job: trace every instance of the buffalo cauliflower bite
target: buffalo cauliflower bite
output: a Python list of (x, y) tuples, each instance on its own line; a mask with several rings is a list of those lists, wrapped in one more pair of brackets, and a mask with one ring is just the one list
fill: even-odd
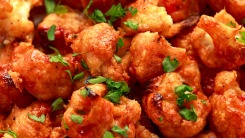
[[(140, 117), (141, 111), (140, 105), (136, 101), (128, 99), (124, 97), (121, 97), (119, 105), (114, 105), (110, 102), (103, 98), (102, 97), (106, 95), (107, 89), (104, 84), (96, 84), (94, 85), (89, 85), (78, 90), (73, 92), (68, 108), (64, 114), (63, 127), (67, 129), (67, 135), (72, 138), (78, 138), (82, 137), (93, 138), (101, 138), (106, 131), (110, 131), (116, 137), (123, 137), (117, 133), (112, 131), (112, 126), (117, 126), (123, 129), (127, 126), (126, 133), (129, 138), (135, 138), (135, 126)], [(89, 94), (86, 96), (82, 95), (81, 92), (83, 90), (89, 90)], [(74, 116), (81, 119), (81, 121), (74, 120)]]
[[(213, 68), (236, 69), (238, 68), (245, 63), (245, 47), (244, 49), (245, 44), (241, 42), (240, 42), (236, 39), (242, 39), (239, 33), (243, 32), (243, 28), (240, 29), (238, 25), (228, 26), (227, 24), (230, 22), (234, 22), (232, 23), (237, 24), (231, 16), (230, 17), (224, 16), (224, 11), (219, 13), (219, 14), (223, 14), (223, 20), (218, 14), (215, 20), (215, 18), (204, 15), (201, 17), (199, 22), (193, 33), (192, 38), (194, 48), (197, 50), (200, 57), (203, 63), (207, 66)], [(234, 26), (238, 27), (236, 28), (232, 27)]]
[(83, 31), (78, 34), (71, 47), (72, 47), (73, 51), (81, 54), (83, 59), (87, 65), (89, 69), (92, 76), (102, 76), (108, 78), (112, 78), (112, 79), (117, 81), (121, 80), (126, 81), (130, 78), (129, 77), (126, 72), (123, 68), (121, 64), (117, 62), (114, 58), (114, 56), (116, 49), (116, 43), (117, 43), (119, 39), (119, 35), (113, 28), (113, 27), (108, 24), (104, 23), (101, 23), (84, 29)]
[(144, 33), (140, 33), (136, 35), (133, 39), (131, 43), (130, 51), (131, 57), (131, 63), (129, 69), (130, 72), (139, 82), (144, 83), (153, 78), (164, 73), (162, 66), (162, 61), (163, 61), (165, 57), (169, 56), (173, 59), (176, 58), (180, 61), (184, 61), (182, 59), (186, 58), (186, 53), (185, 49), (172, 47), (167, 41), (164, 37), (159, 36), (158, 33), (154, 33), (146, 32)]
[(151, 133), (148, 129), (144, 128), (146, 127), (139, 124), (137, 124), (136, 127), (136, 134), (135, 138), (160, 138), (158, 136), (153, 133)]
[(0, 5), (1, 13), (3, 9), (3, 12), (0, 16), (0, 29), (1, 27), (0, 34), (0, 44), (7, 44), (14, 40), (15, 38), (19, 38), (25, 40), (26, 40), (30, 39), (34, 29), (34, 26), (32, 22), (28, 20), (30, 9), (31, 11), (32, 4), (33, 4), (31, 0), (24, 1), (22, 0), (11, 0), (7, 1), (5, 0), (1, 0), (1, 7)]
[(20, 43), (20, 45), (14, 49), (14, 57), (12, 65), (12, 71), (17, 73), (19, 74), (19, 78), (22, 79), (22, 85), (24, 89), (25, 89), (39, 100), (49, 100), (59, 98), (59, 97), (66, 98), (69, 96), (72, 90), (72, 83), (70, 78), (68, 74), (65, 70), (71, 70), (73, 73), (72, 69), (73, 70), (71, 65), (65, 66), (60, 63), (51, 62), (49, 57), (43, 53), (33, 47), (31, 44), (27, 43)]
[[(59, 50), (61, 54), (67, 54), (72, 52), (72, 50), (70, 47), (74, 38), (76, 37), (76, 34), (80, 32), (85, 28), (94, 24), (93, 21), (88, 18), (83, 14), (79, 14), (79, 13), (73, 11), (69, 11), (69, 12), (62, 14), (55, 14), (55, 13), (47, 15), (40, 24), (39, 24), (37, 29), (39, 38), (42, 43), (43, 46), (46, 47), (51, 45), (55, 47)], [(49, 41), (47, 37), (47, 33), (49, 28), (53, 25), (57, 26), (56, 27), (55, 36), (55, 40), (53, 41)]]
[[(122, 18), (121, 25), (124, 31), (125, 31), (125, 35), (130, 36), (137, 34), (137, 33), (149, 31), (156, 32), (168, 32), (171, 27), (173, 23), (172, 19), (171, 18), (167, 13), (164, 7), (159, 7), (156, 5), (154, 5), (155, 2), (150, 1), (138, 0), (132, 4), (129, 5), (129, 7), (131, 6), (135, 8), (137, 8), (138, 11), (134, 16), (130, 14), (128, 14), (124, 17)], [(133, 29), (126, 25), (127, 23), (125, 22), (131, 22), (138, 25), (137, 29)]]
[[(50, 134), (52, 129), (49, 114), (51, 112), (50, 108), (51, 110), (50, 104), (40, 101), (38, 101), (31, 104), (31, 105), (26, 108), (19, 108), (16, 106), (13, 108), (11, 113), (8, 117), (6, 121), (6, 123), (9, 128), (10, 129), (17, 134), (18, 138), (34, 138), (32, 137), (41, 138), (48, 138)], [(31, 118), (30, 115), (39, 118), (44, 115), (44, 120), (41, 121), (43, 122), (37, 122), (41, 120), (36, 119), (36, 120)]]
[(219, 73), (218, 73), (215, 79), (215, 83), (214, 92), (210, 98), (211, 106), (212, 104), (211, 119), (211, 123), (212, 123), (214, 127), (214, 131), (217, 132), (217, 136), (225, 138), (238, 137), (240, 138), (245, 137), (245, 107), (245, 92), (240, 89), (238, 84), (236, 80), (237, 79), (237, 75), (236, 71), (224, 71)]
[[(192, 105), (194, 109), (197, 116), (197, 121), (189, 121), (184, 119), (179, 113), (180, 109), (176, 101), (178, 97), (173, 90), (178, 86), (185, 84), (189, 84), (184, 81), (179, 73), (174, 72), (170, 73), (167, 73), (157, 77), (152, 80), (147, 90), (145, 91), (149, 93), (145, 95), (142, 100), (145, 111), (150, 119), (158, 126), (160, 130), (165, 136), (170, 137), (191, 137), (197, 134), (203, 129), (206, 124), (206, 118), (210, 110), (210, 105), (208, 101), (206, 96), (199, 90), (194, 90), (194, 92), (197, 96), (197, 100), (193, 100), (183, 105), (188, 109)], [(201, 101), (205, 99), (205, 104)]]

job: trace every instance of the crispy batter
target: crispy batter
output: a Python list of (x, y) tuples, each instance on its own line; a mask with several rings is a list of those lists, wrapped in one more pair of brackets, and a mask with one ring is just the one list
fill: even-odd
[(69, 96), (71, 92), (72, 88), (72, 83), (68, 74), (65, 70), (69, 70), (69, 69), (73, 68), (69, 66), (66, 67), (59, 63), (50, 62), (48, 56), (38, 50), (33, 48), (33, 46), (27, 43), (20, 43), (20, 45), (15, 49), (14, 54), (14, 61), (12, 65), (12, 71), (19, 73), (21, 75), (19, 76), (23, 81), (24, 89), (25, 89), (38, 99), (41, 100), (48, 100), (55, 99), (61, 97), (65, 98)]
[[(191, 101), (184, 107), (190, 108), (190, 104), (192, 104), (198, 117), (196, 122), (188, 121), (181, 117), (179, 113), (178, 113), (180, 109), (176, 103), (177, 96), (174, 92), (174, 88), (184, 83), (188, 84), (182, 80), (181, 76), (177, 73), (173, 72), (174, 73), (167, 73), (157, 77), (152, 80), (147, 90), (148, 94), (143, 97), (143, 107), (145, 111), (151, 120), (156, 124), (157, 124), (160, 130), (165, 136), (170, 137), (190, 137), (195, 135), (202, 130), (206, 123), (206, 118), (210, 110), (210, 104), (208, 101), (206, 96), (200, 91), (194, 91), (195, 94), (197, 94), (197, 100)], [(206, 105), (201, 102), (201, 100), (206, 100)], [(162, 120), (159, 119), (162, 118)]]
[(245, 92), (240, 89), (239, 85), (236, 81), (237, 76), (236, 71), (224, 71), (219, 73), (218, 73), (215, 79), (215, 87), (213, 95), (210, 97), (210, 101), (212, 106), (211, 116), (212, 120), (211, 122), (215, 128), (214, 131), (218, 132), (218, 136), (226, 138), (231, 137), (245, 137), (245, 105)]
[(128, 81), (129, 77), (123, 68), (113, 57), (116, 49), (116, 44), (119, 38), (119, 36), (117, 32), (110, 26), (109, 25), (104, 23), (101, 23), (85, 29), (77, 35), (77, 37), (74, 41), (72, 48), (74, 52), (78, 52), (82, 54), (82, 57), (88, 66), (93, 77), (94, 76), (101, 76), (99, 75), (109, 78), (111, 78), (118, 81), (121, 80)]

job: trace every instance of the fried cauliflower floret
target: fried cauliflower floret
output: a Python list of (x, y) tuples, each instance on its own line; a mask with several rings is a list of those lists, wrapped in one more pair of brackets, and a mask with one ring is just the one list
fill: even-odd
[[(55, 14), (55, 13), (47, 15), (43, 20), (38, 26), (38, 29), (37, 27), (39, 37), (42, 42), (42, 45), (46, 47), (51, 45), (55, 47), (59, 50), (61, 54), (67, 54), (72, 52), (72, 50), (70, 46), (77, 33), (81, 32), (83, 29), (94, 24), (93, 21), (85, 17), (85, 16), (86, 15), (77, 13), (78, 12), (69, 11), (69, 12), (62, 14)], [(56, 27), (55, 36), (55, 40), (53, 41), (49, 41), (47, 37), (47, 35), (48, 29), (53, 25), (57, 26)]]
[(159, 0), (159, 5), (163, 6), (165, 7), (168, 14), (170, 15), (174, 22), (178, 22), (183, 20), (192, 15), (197, 14), (198, 14), (199, 10), (198, 0), (184, 0), (186, 1), (180, 0)]
[[(16, 106), (13, 108), (11, 113), (8, 117), (6, 121), (6, 123), (12, 131), (16, 133), (18, 137), (19, 138), (34, 138), (32, 137), (41, 138), (48, 138), (52, 130), (51, 123), (49, 115), (50, 111), (51, 108), (49, 104), (44, 102), (38, 101), (31, 104), (31, 105), (26, 108), (19, 108)], [(30, 118), (30, 115), (35, 116), (39, 118), (43, 115), (45, 116), (43, 122), (39, 122), (34, 120), (35, 119)]]
[(158, 136), (153, 133), (152, 133), (147, 129), (143, 126), (139, 124), (136, 126), (136, 134), (135, 138), (160, 138)]
[[(206, 123), (206, 118), (210, 110), (210, 105), (208, 101), (206, 96), (202, 93), (200, 89), (193, 92), (197, 95), (197, 99), (184, 104), (185, 108), (190, 108), (190, 106), (193, 106), (197, 117), (197, 121), (191, 121), (185, 120), (179, 113), (181, 108), (177, 105), (177, 101), (178, 96), (174, 92), (176, 87), (181, 85), (184, 83), (190, 85), (184, 81), (179, 73), (173, 72), (171, 73), (167, 73), (157, 77), (152, 80), (147, 90), (148, 94), (144, 95), (142, 100), (144, 109), (148, 116), (159, 128), (162, 134), (168, 137), (191, 137), (195, 135), (201, 131), (204, 127)], [(206, 104), (202, 103), (202, 99), (206, 101)]]
[(118, 81), (121, 80), (128, 81), (129, 77), (123, 68), (121, 64), (117, 62), (114, 58), (114, 54), (116, 50), (116, 44), (119, 40), (119, 36), (117, 32), (113, 29), (113, 27), (108, 24), (104, 23), (100, 23), (85, 29), (77, 35), (77, 37), (74, 41), (72, 45), (72, 48), (74, 52), (82, 53), (81, 54), (83, 59), (87, 65), (89, 69), (92, 76), (102, 76), (107, 78), (111, 78)]
[[(27, 37), (30, 37), (34, 29), (34, 26), (32, 22), (28, 20), (30, 9), (31, 11), (32, 4), (31, 0), (26, 1), (20, 0), (11, 0), (7, 1), (5, 0), (1, 0), (0, 2), (4, 1), (3, 2), (4, 5), (0, 6), (0, 9), (3, 9), (3, 13), (1, 13), (0, 24), (0, 29), (1, 27), (0, 34), (0, 43), (2, 43), (7, 44), (15, 39), (15, 38), (28, 39)], [(1, 15), (3, 14), (4, 16)]]
[[(130, 100), (122, 96), (119, 105), (114, 105), (110, 102), (103, 98), (102, 97), (106, 94), (107, 90), (106, 86), (103, 84), (96, 84), (94, 85), (89, 85), (78, 90), (74, 92), (69, 103), (68, 108), (64, 114), (64, 120), (63, 124), (67, 124), (62, 126), (66, 128), (70, 127), (67, 131), (67, 135), (72, 138), (78, 138), (82, 137), (91, 138), (99, 138), (103, 137), (103, 136), (106, 131), (110, 131), (115, 137), (122, 137), (121, 135), (112, 131), (112, 126), (117, 126), (123, 129), (127, 127), (126, 133), (129, 138), (135, 138), (135, 126), (140, 117), (141, 110), (140, 106), (136, 101)], [(89, 89), (90, 93), (86, 96), (82, 96), (80, 91), (85, 89)], [(82, 118), (82, 122), (75, 121), (73, 118), (75, 114), (78, 118)]]
[(49, 57), (43, 53), (36, 49), (34, 49), (32, 45), (28, 43), (20, 43), (20, 44), (14, 51), (14, 60), (12, 64), (12, 71), (20, 74), (19, 77), (23, 81), (22, 84), (24, 88), (25, 89), (39, 100), (48, 100), (55, 99), (60, 97), (65, 98), (69, 96), (71, 92), (72, 88), (72, 83), (70, 78), (68, 74), (65, 70), (71, 70), (72, 67), (68, 66), (65, 66), (60, 63), (51, 62)]
[(186, 58), (185, 49), (172, 47), (167, 41), (167, 40), (160, 36), (156, 33), (144, 32), (146, 33), (140, 33), (136, 35), (133, 39), (131, 43), (130, 51), (131, 57), (131, 64), (129, 69), (131, 74), (139, 81), (142, 83), (144, 83), (153, 78), (164, 73), (162, 66), (162, 61), (163, 61), (165, 57), (169, 56), (173, 59), (176, 58), (180, 61), (184, 61), (182, 59)]
[(210, 101), (212, 106), (211, 116), (212, 120), (211, 122), (213, 125), (219, 137), (229, 138), (232, 137), (245, 137), (245, 107), (245, 92), (240, 89), (238, 84), (236, 80), (237, 79), (237, 75), (236, 71), (225, 71), (218, 73), (215, 79), (215, 86), (213, 95), (210, 97)]
[[(227, 25), (230, 22), (224, 23), (223, 22), (228, 19), (218, 20), (222, 17), (217, 17), (217, 19), (204, 15), (200, 18), (198, 25), (199, 28), (196, 28), (192, 36), (195, 49), (197, 49), (199, 55), (203, 63), (207, 66), (213, 68), (235, 69), (239, 68), (239, 67), (245, 63), (245, 47), (244, 49), (245, 44), (236, 40), (236, 39), (241, 37), (239, 33), (243, 31), (245, 29), (240, 29), (231, 27)], [(236, 21), (232, 23), (236, 24)]]
[[(131, 14), (127, 14), (123, 19), (122, 18), (121, 25), (126, 34), (124, 35), (129, 35), (131, 36), (141, 32), (151, 31), (152, 32), (168, 32), (171, 27), (173, 23), (173, 22), (171, 18), (167, 13), (164, 7), (159, 7), (155, 5), (152, 4), (155, 2), (151, 2), (142, 0), (137, 0), (136, 2), (128, 6), (130, 7), (131, 6), (135, 8), (137, 8), (138, 12), (133, 16)], [(133, 29), (127, 26), (126, 23), (127, 22), (131, 22), (137, 24), (139, 24), (138, 25), (137, 29)]]

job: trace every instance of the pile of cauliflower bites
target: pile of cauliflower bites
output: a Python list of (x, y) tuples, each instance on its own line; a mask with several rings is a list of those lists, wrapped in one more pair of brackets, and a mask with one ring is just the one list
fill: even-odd
[(0, 0), (0, 137), (5, 138), (166, 138), (245, 138), (245, 27), (245, 3), (237, 0), (114, 0)]

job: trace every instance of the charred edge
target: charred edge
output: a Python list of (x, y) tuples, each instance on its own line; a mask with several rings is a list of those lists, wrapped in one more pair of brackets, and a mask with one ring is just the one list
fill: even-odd
[(187, 18), (187, 19), (182, 21), (181, 24), (183, 25), (183, 29), (185, 27), (189, 27), (194, 25), (198, 23), (197, 22), (199, 21), (200, 16), (198, 15), (193, 15)]
[(163, 108), (162, 107), (162, 104), (161, 103), (163, 99), (163, 96), (162, 95), (158, 93), (154, 93), (152, 101), (155, 107), (159, 109)]
[(99, 96), (89, 88), (85, 87), (86, 90), (88, 95), (90, 98), (95, 98)]
[(3, 79), (6, 83), (7, 84), (10, 86), (15, 86), (15, 85), (10, 75), (6, 73), (6, 74), (3, 75)]

